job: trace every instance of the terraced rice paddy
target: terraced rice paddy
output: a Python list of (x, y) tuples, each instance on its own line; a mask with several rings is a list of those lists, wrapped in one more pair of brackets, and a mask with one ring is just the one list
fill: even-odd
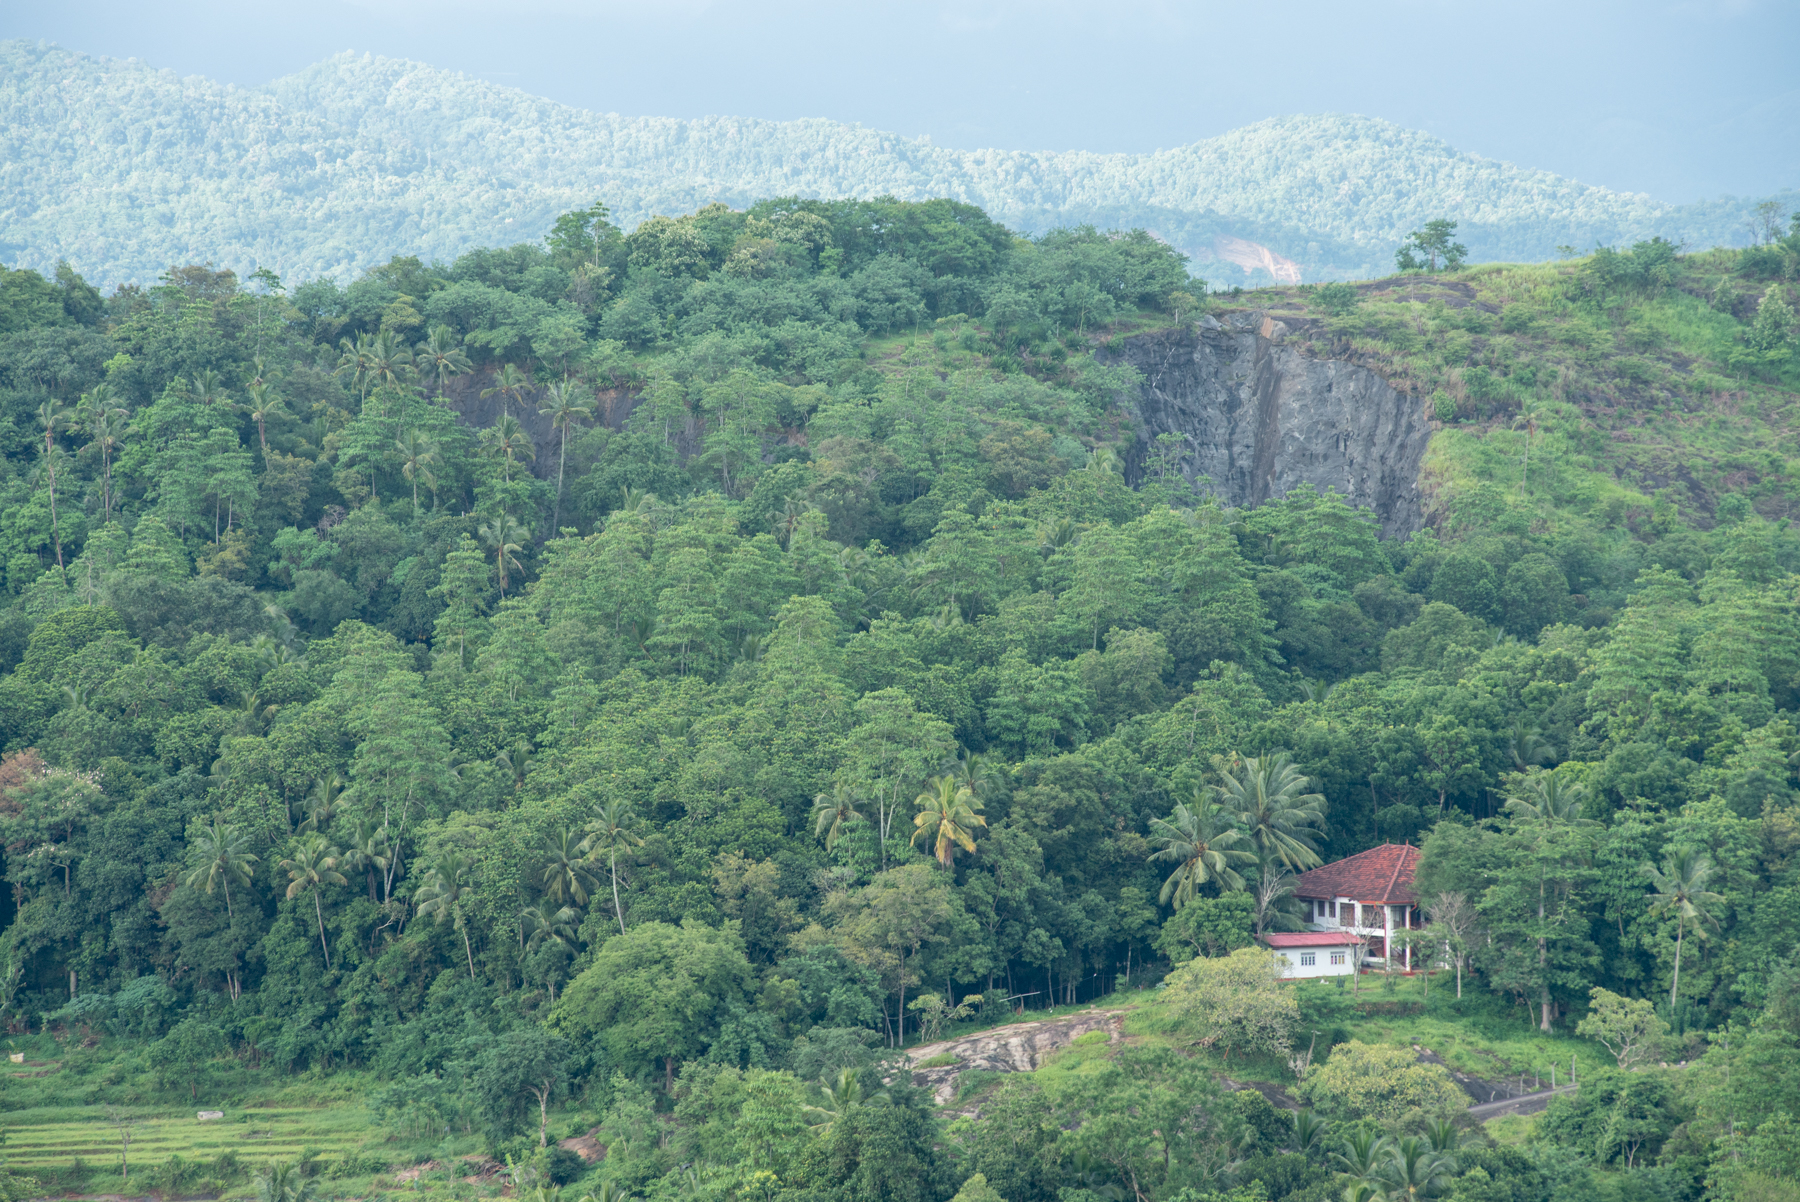
[(6, 1131), (5, 1153), (11, 1166), (22, 1171), (69, 1168), (77, 1159), (97, 1168), (107, 1166), (116, 1171), (121, 1151), (121, 1129), (117, 1119), (124, 1119), (130, 1131), (129, 1159), (134, 1168), (151, 1168), (178, 1154), (186, 1161), (213, 1161), (229, 1151), (249, 1166), (268, 1160), (294, 1160), (307, 1153), (321, 1159), (339, 1159), (349, 1155), (381, 1155), (387, 1133), (370, 1125), (356, 1107), (318, 1108), (256, 1108), (226, 1113), (222, 1120), (198, 1121), (194, 1110), (172, 1113), (166, 1107), (133, 1111), (95, 1107), (43, 1108), (9, 1113), (0, 1120)]

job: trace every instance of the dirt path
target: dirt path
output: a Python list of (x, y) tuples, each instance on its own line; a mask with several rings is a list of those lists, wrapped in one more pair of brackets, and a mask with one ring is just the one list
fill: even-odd
[(1563, 1086), (1556, 1089), (1548, 1089), (1514, 1097), (1472, 1105), (1469, 1109), (1470, 1115), (1479, 1121), (1511, 1115), (1528, 1115), (1542, 1112), (1553, 1097), (1574, 1093), (1578, 1086)]

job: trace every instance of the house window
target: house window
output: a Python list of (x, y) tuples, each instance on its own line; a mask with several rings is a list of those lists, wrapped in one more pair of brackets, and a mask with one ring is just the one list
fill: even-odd
[(1316, 953), (1310, 952), (1304, 952), (1300, 954), (1300, 965), (1303, 967), (1311, 967), (1316, 965)]
[(1342, 951), (1334, 951), (1330, 953), (1330, 963), (1334, 966), (1340, 966), (1345, 963), (1346, 953)]

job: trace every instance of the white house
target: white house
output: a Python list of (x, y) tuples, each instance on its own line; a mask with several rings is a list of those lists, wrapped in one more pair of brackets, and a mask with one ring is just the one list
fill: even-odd
[[(1366, 963), (1385, 964), (1391, 932), (1425, 925), (1412, 886), (1419, 853), (1413, 846), (1386, 844), (1299, 875), (1294, 892), (1306, 910), (1309, 933), (1352, 935), (1367, 945)], [(1412, 949), (1407, 947), (1401, 969), (1412, 970)]]
[(1353, 975), (1357, 966), (1356, 946), (1362, 942), (1363, 936), (1350, 932), (1309, 932), (1269, 933), (1260, 937), (1262, 942), (1271, 949), (1279, 976), (1288, 979)]

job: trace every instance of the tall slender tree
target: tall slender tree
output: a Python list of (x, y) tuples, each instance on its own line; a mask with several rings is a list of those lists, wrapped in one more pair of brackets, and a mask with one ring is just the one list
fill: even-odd
[(594, 859), (604, 858), (608, 866), (615, 905), (615, 914), (622, 935), (626, 929), (619, 889), (618, 856), (643, 845), (644, 840), (633, 832), (636, 813), (628, 803), (614, 799), (601, 807), (587, 826), (587, 836), (579, 846), (583, 854)]
[(1560, 897), (1566, 865), (1586, 850), (1571, 845), (1568, 837), (1601, 826), (1597, 821), (1581, 817), (1587, 794), (1585, 785), (1566, 783), (1554, 771), (1529, 774), (1522, 783), (1521, 795), (1508, 800), (1504, 808), (1529, 846), (1537, 877), (1537, 943), (1540, 1002), (1540, 1029), (1550, 1031), (1552, 1026), (1548, 948), (1550, 906), (1553, 886)]
[(248, 386), (249, 402), (249, 414), (257, 427), (264, 463), (268, 462), (269, 450), (266, 430), (267, 422), (284, 411), (283, 402), (268, 383), (259, 381)]
[(338, 871), (338, 849), (330, 845), (322, 834), (308, 833), (298, 840), (290, 857), (282, 860), (279, 867), (288, 873), (290, 883), (286, 891), (287, 900), (292, 900), (308, 892), (313, 894), (318, 929), (327, 970), (331, 967), (328, 942), (323, 921), (320, 895), (326, 885), (346, 885), (348, 880)]
[(202, 829), (195, 845), (200, 863), (187, 875), (186, 882), (190, 887), (202, 887), (209, 896), (216, 884), (222, 886), (228, 910), (228, 919), (234, 916), (229, 885), (235, 883), (247, 888), (252, 880), (251, 870), (260, 858), (247, 850), (249, 839), (233, 826), (222, 823), (216, 816), (212, 823)]
[(539, 408), (539, 413), (550, 418), (552, 427), (560, 431), (560, 439), (556, 498), (553, 507), (552, 535), (557, 531), (560, 518), (560, 505), (562, 498), (568, 434), (571, 424), (592, 420), (594, 413), (594, 403), (579, 386), (569, 381), (549, 385)]
[(833, 849), (847, 824), (862, 817), (857, 807), (861, 802), (855, 789), (839, 781), (831, 793), (820, 793), (814, 798), (813, 811), (815, 818), (815, 835), (824, 839), (827, 850)]
[(1692, 924), (1698, 938), (1705, 938), (1706, 928), (1720, 925), (1715, 911), (1726, 902), (1723, 896), (1706, 890), (1715, 869), (1709, 856), (1692, 847), (1678, 847), (1666, 856), (1661, 868), (1646, 863), (1642, 869), (1650, 879), (1652, 889), (1651, 910), (1655, 915), (1675, 914), (1678, 925), (1670, 997), (1671, 1009), (1676, 1004), (1685, 928)]
[(547, 858), (541, 879), (547, 898), (561, 905), (573, 904), (583, 906), (588, 904), (590, 893), (597, 885), (581, 847), (582, 837), (572, 830), (565, 829), (558, 833), (543, 837), (543, 850)]
[(482, 390), (480, 395), (483, 399), (496, 395), (501, 396), (503, 409), (502, 418), (510, 417), (510, 410), (507, 403), (510, 397), (514, 403), (519, 403), (525, 391), (529, 390), (532, 381), (515, 365), (509, 363), (502, 366), (495, 378), (495, 385)]
[(37, 417), (44, 434), (44, 466), (47, 474), (55, 553), (59, 570), (64, 567), (57, 508), (57, 462), (60, 450), (55, 438), (67, 425), (72, 415), (65, 403), (50, 397), (38, 407)]
[(966, 786), (961, 786), (953, 775), (947, 773), (927, 780), (925, 789), (914, 800), (920, 808), (915, 818), (915, 831), (911, 842), (916, 845), (920, 838), (929, 839), (934, 857), (947, 869), (953, 865), (955, 850), (959, 846), (972, 853), (976, 851), (975, 828), (986, 828), (987, 822), (981, 814), (982, 804)]
[(368, 345), (365, 371), (368, 379), (375, 386), (399, 387), (411, 382), (416, 376), (412, 351), (390, 329), (378, 332)]
[(472, 951), (464, 910), (464, 901), (473, 884), (472, 867), (459, 852), (452, 850), (443, 853), (428, 868), (414, 895), (417, 911), (421, 918), (429, 917), (440, 922), (447, 917), (452, 920), (454, 929), (462, 936), (470, 979), (475, 979)]
[(516, 417), (506, 414), (495, 424), (481, 431), (478, 437), (483, 453), (501, 463), (504, 482), (511, 483), (512, 472), (520, 461), (535, 461), (535, 449), (529, 434)]
[(395, 448), (400, 458), (402, 476), (412, 485), (414, 513), (418, 513), (418, 487), (422, 482), (436, 494), (436, 478), (432, 470), (441, 460), (437, 443), (416, 430), (408, 429), (396, 441)]
[(507, 514), (502, 514), (478, 526), (477, 536), (495, 557), (497, 582), (501, 598), (505, 596), (509, 579), (508, 568), (522, 570), (522, 566), (516, 557), (529, 535), (517, 519)]
[(457, 342), (454, 332), (449, 326), (440, 324), (432, 328), (427, 338), (414, 350), (414, 362), (421, 377), (432, 380), (438, 396), (442, 396), (450, 379), (471, 371), (473, 364)]

